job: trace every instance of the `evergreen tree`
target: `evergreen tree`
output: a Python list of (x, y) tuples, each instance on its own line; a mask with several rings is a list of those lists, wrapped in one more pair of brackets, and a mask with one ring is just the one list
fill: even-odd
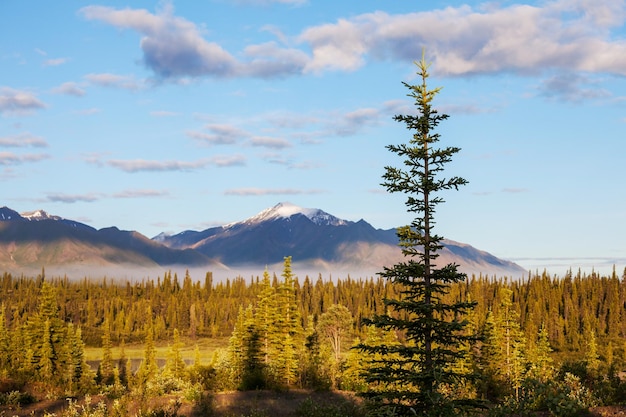
[(273, 353), (271, 343), (273, 339), (271, 332), (275, 330), (275, 324), (277, 319), (276, 296), (276, 290), (271, 284), (269, 272), (266, 267), (263, 274), (263, 278), (261, 282), (261, 290), (257, 298), (256, 315), (256, 324), (259, 334), (261, 347), (263, 351), (263, 361), (265, 365), (269, 365), (271, 354), (279, 352), (280, 346), (275, 346), (278, 350)]
[(178, 329), (174, 329), (173, 343), (168, 350), (166, 365), (164, 371), (165, 374), (170, 376), (174, 378), (180, 379), (184, 377), (185, 367), (186, 369), (186, 364), (183, 359), (181, 349), (183, 347), (183, 343), (181, 342), (179, 333)]
[(554, 377), (555, 371), (553, 361), (550, 355), (552, 349), (549, 342), (547, 330), (545, 325), (542, 325), (539, 331), (537, 342), (535, 343), (534, 348), (530, 350), (528, 359), (529, 365), (528, 376), (535, 378), (544, 384), (549, 381)]
[(69, 375), (68, 381), (68, 392), (71, 394), (76, 392), (80, 392), (84, 393), (89, 391), (93, 384), (94, 376), (93, 372), (87, 362), (84, 351), (84, 344), (82, 338), (82, 332), (80, 327), (76, 327), (70, 323), (67, 328), (68, 333), (67, 338), (68, 360), (67, 367)]
[(114, 366), (113, 364), (112, 347), (110, 329), (108, 322), (105, 322), (103, 326), (102, 345), (102, 359), (99, 366), (98, 371), (98, 382), (103, 385), (111, 385), (113, 382), (113, 370)]
[[(439, 148), (433, 147), (440, 139), (434, 128), (449, 116), (437, 112), (431, 104), (440, 89), (427, 89), (428, 65), (423, 55), (421, 61), (416, 63), (422, 84), (416, 85), (403, 84), (410, 90), (408, 96), (415, 100), (418, 115), (397, 115), (394, 119), (405, 124), (414, 134), (408, 144), (388, 145), (387, 149), (403, 158), (404, 169), (386, 166), (383, 185), (390, 192), (399, 192), (407, 195), (406, 204), (408, 211), (417, 215), (411, 224), (398, 229), (397, 234), (406, 261), (385, 268), (380, 275), (400, 287), (397, 298), (386, 298), (387, 313), (376, 316), (370, 321), (374, 326), (399, 332), (405, 342), (395, 345), (370, 346), (363, 344), (358, 347), (368, 352), (382, 354), (383, 358), (368, 370), (367, 381), (379, 385), (365, 394), (380, 408), (392, 408), (402, 415), (452, 416), (477, 405), (475, 400), (448, 398), (441, 389), (469, 376), (455, 371), (453, 365), (462, 354), (460, 346), (474, 337), (463, 333), (466, 322), (464, 316), (475, 304), (463, 301), (443, 302), (451, 284), (463, 281), (467, 277), (458, 271), (455, 264), (442, 265), (437, 263), (438, 251), (442, 249), (442, 238), (433, 231), (435, 206), (444, 201), (437, 193), (464, 185), (467, 181), (461, 177), (439, 178), (445, 166), (460, 149), (455, 147)], [(394, 359), (387, 359), (389, 354), (395, 354)]]
[(241, 305), (233, 331), (229, 340), (228, 350), (228, 354), (230, 369), (230, 377), (234, 384), (239, 385), (241, 381), (243, 373), (246, 339), (246, 329), (252, 316), (252, 305), (245, 309)]
[(136, 375), (137, 384), (143, 393), (147, 387), (147, 385), (157, 374), (159, 369), (156, 360), (156, 350), (154, 340), (154, 327), (151, 319), (146, 326), (144, 348), (144, 356)]
[(131, 377), (131, 367), (130, 358), (126, 357), (125, 342), (126, 341), (122, 340), (119, 347), (119, 357), (117, 366), (120, 382), (124, 387), (127, 387)]
[(11, 349), (9, 332), (6, 325), (5, 308), (4, 302), (0, 306), (0, 377), (6, 377), (11, 369), (11, 358), (12, 354)]
[(588, 340), (585, 352), (585, 363), (587, 372), (590, 377), (597, 378), (600, 366), (600, 362), (596, 337), (595, 331), (591, 331), (588, 336)]
[(300, 317), (296, 301), (294, 285), (294, 278), (291, 267), (291, 257), (285, 257), (283, 271), (282, 275), (283, 281), (278, 288), (276, 295), (277, 299), (277, 319), (275, 325), (275, 331), (271, 332), (273, 336), (273, 344), (276, 350), (280, 352), (272, 361), (272, 370), (277, 381), (288, 386), (295, 382), (298, 368), (298, 356), (300, 348), (303, 331)]
[(493, 379), (498, 388), (510, 387), (517, 397), (526, 372), (527, 363), (526, 358), (526, 343), (524, 335), (521, 329), (519, 315), (512, 305), (512, 291), (507, 288), (501, 288), (501, 302), (497, 314), (490, 314), (487, 319), (487, 324), (485, 334), (484, 356), (485, 366), (489, 377)]
[(45, 319), (44, 324), (43, 333), (36, 366), (41, 380), (46, 381), (51, 381), (55, 374), (56, 369), (57, 355), (52, 339), (52, 333), (49, 319)]

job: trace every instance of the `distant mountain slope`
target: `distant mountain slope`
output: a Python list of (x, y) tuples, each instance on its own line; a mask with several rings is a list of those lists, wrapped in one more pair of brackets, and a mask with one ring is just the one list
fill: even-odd
[(23, 267), (61, 265), (103, 266), (124, 264), (138, 266), (164, 266), (172, 264), (183, 264), (191, 266), (209, 265), (211, 260), (194, 250), (181, 250), (168, 248), (136, 232), (121, 231), (115, 227), (98, 230), (84, 224), (56, 216), (51, 216), (43, 211), (30, 212), (23, 215), (3, 206), (0, 210), (0, 267)]
[[(100, 267), (105, 274), (117, 267), (116, 271), (140, 268), (155, 270), (176, 266), (187, 268), (201, 267), (206, 271), (226, 271), (230, 274), (245, 274), (244, 270), (257, 274), (266, 266), (279, 271), (285, 256), (292, 256), (294, 268), (299, 268), (300, 273), (347, 273), (371, 276), (402, 259), (395, 230), (376, 229), (364, 220), (355, 222), (340, 219), (319, 209), (306, 209), (287, 203), (281, 203), (243, 221), (199, 231), (187, 231), (171, 236), (161, 234), (152, 240), (135, 231), (123, 231), (113, 227), (98, 230), (82, 223), (51, 215), (41, 210), (20, 214), (6, 207), (0, 208), (0, 269), (12, 271), (54, 266), (61, 272), (72, 269), (80, 274), (92, 267)], [(463, 272), (519, 276), (526, 272), (517, 265), (462, 243), (446, 240), (437, 262), (441, 264), (457, 263)]]
[[(246, 220), (219, 227), (210, 228), (200, 232), (187, 231), (171, 236), (159, 235), (154, 239), (173, 248), (192, 248), (211, 258), (229, 266), (242, 265), (271, 265), (281, 263), (284, 256), (292, 256), (295, 262), (306, 263), (314, 267), (339, 268), (346, 270), (379, 272), (385, 265), (389, 266), (402, 259), (395, 230), (376, 229), (364, 220), (353, 222), (339, 219), (318, 209), (306, 209), (287, 203), (281, 203)], [(466, 244), (446, 240), (437, 262), (444, 264), (453, 262), (459, 264), (462, 271), (470, 273), (524, 274), (524, 269), (514, 263), (506, 261)]]

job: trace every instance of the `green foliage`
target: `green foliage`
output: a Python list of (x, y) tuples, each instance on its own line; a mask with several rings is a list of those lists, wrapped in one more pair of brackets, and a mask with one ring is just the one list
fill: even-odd
[(489, 314), (485, 323), (482, 367), (489, 387), (496, 391), (484, 393), (498, 396), (513, 392), (517, 397), (528, 366), (526, 346), (526, 341), (520, 325), (518, 312), (513, 308), (511, 297), (512, 292), (508, 289), (502, 288), (502, 301), (496, 314)]
[(9, 406), (15, 408), (24, 406), (35, 402), (36, 398), (31, 395), (31, 394), (18, 391), (11, 391), (7, 393), (0, 393), (0, 405), (4, 405)]
[(599, 405), (597, 400), (589, 389), (585, 387), (577, 376), (566, 372), (561, 379), (542, 381), (531, 379), (525, 380), (518, 395), (512, 395), (505, 398), (503, 402), (489, 412), (489, 416), (494, 417), (517, 415), (528, 415), (536, 411), (548, 411), (552, 416), (561, 417), (571, 417), (580, 415), (581, 411), (586, 410), (591, 407)]
[(245, 309), (241, 308), (229, 344), (229, 354), (232, 378), (242, 390), (259, 389), (268, 387), (277, 388), (288, 387), (296, 383), (299, 369), (299, 357), (304, 348), (302, 322), (297, 305), (294, 277), (291, 268), (291, 257), (286, 257), (284, 261), (283, 281), (279, 284), (271, 285), (267, 271), (265, 271), (262, 290), (258, 297), (256, 306), (250, 305)]
[(433, 232), (435, 207), (443, 201), (439, 193), (467, 184), (461, 177), (440, 178), (441, 173), (459, 149), (455, 147), (435, 148), (440, 136), (433, 130), (449, 116), (437, 112), (431, 105), (440, 89), (428, 89), (428, 66), (423, 55), (422, 60), (416, 63), (421, 84), (413, 85), (403, 83), (409, 90), (408, 96), (414, 99), (418, 115), (397, 115), (394, 119), (405, 124), (413, 134), (408, 144), (390, 145), (386, 148), (403, 159), (403, 168), (386, 167), (383, 184), (389, 192), (405, 193), (407, 210), (416, 215), (412, 223), (397, 230), (400, 246), (407, 260), (385, 268), (380, 275), (399, 288), (399, 296), (383, 300), (388, 311), (371, 319), (371, 324), (379, 328), (396, 332), (404, 339), (398, 343), (375, 345), (361, 344), (358, 348), (368, 353), (381, 355), (381, 359), (373, 358), (365, 379), (374, 386), (363, 394), (381, 408), (391, 408), (401, 415), (449, 416), (459, 414), (478, 405), (472, 399), (447, 397), (444, 388), (472, 378), (470, 372), (459, 372), (454, 365), (464, 356), (463, 346), (475, 338), (463, 331), (467, 324), (465, 316), (475, 303), (461, 300), (445, 301), (451, 285), (464, 281), (466, 276), (458, 271), (455, 264), (443, 265), (436, 263), (444, 239)]

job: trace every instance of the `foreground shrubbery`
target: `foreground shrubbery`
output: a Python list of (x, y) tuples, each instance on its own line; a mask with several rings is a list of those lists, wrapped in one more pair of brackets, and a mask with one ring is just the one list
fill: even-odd
[(6, 393), (0, 393), (0, 405), (4, 406), (15, 407), (19, 407), (30, 404), (36, 401), (36, 398), (30, 394), (18, 391), (11, 391)]

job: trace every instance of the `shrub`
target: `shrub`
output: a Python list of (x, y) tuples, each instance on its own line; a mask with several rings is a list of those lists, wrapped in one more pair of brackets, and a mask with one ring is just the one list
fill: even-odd
[(7, 393), (0, 393), (0, 405), (5, 405), (13, 407), (19, 407), (33, 403), (36, 401), (35, 397), (28, 393), (17, 391), (11, 391)]
[(561, 380), (543, 382), (532, 379), (526, 379), (523, 383), (518, 396), (509, 396), (500, 404), (490, 410), (489, 417), (501, 417), (513, 415), (523, 416), (532, 414), (536, 411), (548, 411), (552, 416), (561, 417), (571, 417), (579, 415), (585, 410), (598, 404), (591, 391), (582, 384), (579, 377), (570, 373), (566, 372)]

